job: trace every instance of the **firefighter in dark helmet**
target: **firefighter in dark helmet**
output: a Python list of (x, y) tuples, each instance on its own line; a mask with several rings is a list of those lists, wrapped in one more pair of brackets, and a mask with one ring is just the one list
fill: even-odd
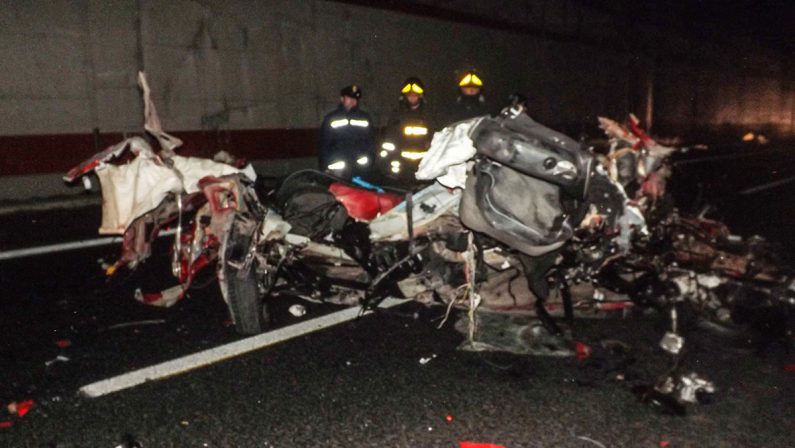
[(320, 132), (319, 165), (320, 170), (345, 177), (367, 173), (374, 160), (375, 150), (374, 124), (369, 114), (359, 108), (359, 101), (362, 95), (362, 89), (356, 84), (342, 88), (340, 92), (340, 103), (337, 108), (326, 115), (322, 123)]
[(421, 80), (416, 77), (409, 77), (401, 85), (401, 95), (397, 109), (393, 112), (388, 122), (385, 137), (379, 149), (378, 164), (381, 174), (393, 179), (399, 179), (406, 183), (411, 183), (418, 165), (430, 145), (433, 129), (429, 121), (425, 99), (425, 88)]
[(467, 70), (458, 80), (459, 95), (457, 98), (454, 111), (449, 122), (455, 122), (475, 117), (489, 114), (488, 109), (483, 91), (483, 81), (475, 70)]

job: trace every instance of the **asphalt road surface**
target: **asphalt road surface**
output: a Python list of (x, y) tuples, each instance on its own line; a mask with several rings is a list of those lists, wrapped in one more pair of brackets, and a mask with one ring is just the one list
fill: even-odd
[[(655, 315), (576, 323), (575, 337), (596, 349), (592, 357), (583, 361), (457, 351), (463, 337), (449, 325), (437, 330), (441, 309), (427, 309), (411, 304), (267, 348), (193, 372), (94, 399), (78, 397), (77, 388), (94, 381), (239, 339), (230, 325), (216, 285), (209, 281), (174, 308), (164, 310), (140, 305), (131, 298), (136, 287), (152, 290), (169, 285), (166, 243), (157, 245), (153, 258), (136, 273), (109, 283), (102, 274), (100, 260), (112, 259), (118, 248), (110, 246), (17, 260), (1, 264), (3, 299), (0, 398), (3, 404), (30, 399), (35, 403), (26, 416), (3, 415), (13, 426), (0, 429), (0, 446), (116, 447), (132, 439), (145, 446), (235, 446), (456, 447), (460, 441), (493, 442), (507, 447), (562, 446), (649, 446), (792, 446), (795, 374), (787, 370), (795, 360), (780, 342), (759, 346), (695, 330), (689, 336), (686, 366), (714, 381), (719, 388), (713, 404), (691, 407), (686, 417), (664, 415), (639, 402), (631, 387), (650, 383), (670, 365), (657, 346), (665, 320)], [(334, 310), (330, 307), (309, 307), (308, 315), (298, 319), (286, 312), (289, 301), (275, 303), (276, 326), (286, 325)], [(613, 355), (598, 349), (603, 339), (616, 339), (631, 346), (627, 356)], [(151, 321), (118, 328), (113, 325)]]

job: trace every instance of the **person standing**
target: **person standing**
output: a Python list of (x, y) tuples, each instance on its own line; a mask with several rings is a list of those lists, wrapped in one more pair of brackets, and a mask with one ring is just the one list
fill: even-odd
[(422, 81), (416, 77), (410, 77), (403, 82), (398, 107), (391, 115), (386, 128), (385, 138), (381, 146), (378, 160), (382, 173), (388, 177), (396, 179), (413, 180), (413, 175), (420, 161), (424, 156), (430, 144), (434, 128), (430, 124), (424, 98), (425, 90)]
[(459, 95), (456, 101), (455, 109), (451, 117), (450, 122), (454, 122), (489, 114), (489, 112), (483, 92), (483, 82), (477, 73), (473, 70), (467, 70), (459, 80), (458, 85), (459, 91)]
[(374, 159), (375, 151), (375, 142), (372, 119), (368, 113), (359, 108), (359, 102), (362, 96), (362, 89), (356, 84), (342, 88), (340, 92), (340, 102), (337, 108), (326, 115), (321, 125), (319, 155), (319, 169), (343, 177), (349, 177), (367, 172)]

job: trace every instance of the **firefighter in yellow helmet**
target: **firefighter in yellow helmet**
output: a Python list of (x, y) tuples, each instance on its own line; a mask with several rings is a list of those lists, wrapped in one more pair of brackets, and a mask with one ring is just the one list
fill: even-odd
[(486, 115), (489, 113), (483, 93), (483, 82), (479, 74), (473, 70), (467, 70), (458, 80), (459, 95), (456, 101), (455, 109), (449, 122), (454, 122), (478, 116)]
[(391, 115), (386, 127), (385, 138), (379, 150), (378, 164), (382, 175), (392, 179), (400, 180), (402, 185), (408, 186), (414, 182), (414, 174), (420, 161), (430, 145), (433, 129), (430, 124), (425, 101), (425, 86), (418, 77), (409, 77), (401, 85), (399, 104)]

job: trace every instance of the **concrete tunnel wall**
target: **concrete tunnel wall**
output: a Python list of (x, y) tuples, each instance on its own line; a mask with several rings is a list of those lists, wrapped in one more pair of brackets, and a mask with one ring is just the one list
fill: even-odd
[[(98, 128), (100, 147), (118, 141), (124, 133), (141, 132), (142, 105), (135, 77), (139, 68), (146, 71), (164, 127), (186, 139), (186, 153), (208, 156), (221, 147), (258, 161), (261, 171), (276, 173), (313, 163), (315, 131), (324, 113), (336, 106), (339, 88), (354, 81), (365, 89), (363, 105), (381, 125), (396, 103), (400, 81), (413, 74), (425, 80), (429, 104), (442, 122), (456, 95), (455, 81), (459, 71), (474, 65), (484, 77), (487, 95), (495, 109), (513, 90), (531, 95), (534, 115), (542, 122), (570, 131), (594, 122), (596, 114), (622, 118), (626, 113), (643, 107), (650, 67), (658, 67), (649, 57), (573, 42), (567, 42), (379, 9), (319, 0), (223, 1), (84, 0), (80, 1), (4, 1), (0, 13), (0, 54), (5, 62), (0, 78), (0, 200), (78, 192), (79, 188), (65, 188), (58, 175), (96, 151), (91, 129)], [(668, 113), (669, 128), (690, 122), (695, 115), (705, 124), (727, 119), (736, 124), (748, 119), (744, 111), (720, 114), (707, 95), (683, 95), (681, 72), (655, 72), (655, 106)], [(609, 26), (604, 15), (562, 15), (554, 26), (565, 30), (568, 20)], [(792, 122), (792, 83), (778, 83), (787, 93), (776, 119)], [(743, 98), (755, 98), (756, 83), (745, 83), (735, 94)], [(775, 97), (775, 79), (762, 87)], [(774, 117), (757, 113), (754, 124)], [(688, 75), (693, 71), (688, 64), (678, 69)], [(720, 72), (704, 71), (708, 77)]]

